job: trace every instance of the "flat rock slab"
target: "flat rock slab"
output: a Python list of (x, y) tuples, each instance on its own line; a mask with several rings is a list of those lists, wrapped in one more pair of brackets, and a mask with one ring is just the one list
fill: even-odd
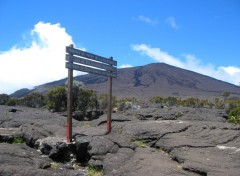
[(0, 128), (0, 142), (12, 142), (14, 138), (21, 137), (22, 137), (22, 133), (20, 128)]
[(200, 174), (203, 175), (225, 176), (227, 175), (234, 176), (238, 176), (240, 172), (240, 148), (229, 147), (223, 146), (216, 146), (218, 147), (199, 148), (195, 148), (183, 147), (174, 149), (171, 153), (172, 157), (176, 157), (177, 159), (183, 163), (183, 168)]
[(173, 148), (178, 148), (184, 146), (195, 147), (193, 148), (215, 147), (215, 146), (228, 143), (238, 138), (240, 134), (240, 131), (232, 129), (229, 125), (225, 123), (209, 122), (189, 122), (188, 124), (190, 125), (186, 130), (179, 133), (171, 133), (167, 134), (162, 137), (156, 142), (155, 146), (159, 148), (162, 147), (168, 150), (170, 150)]
[(141, 140), (148, 143), (152, 144), (156, 142), (162, 137), (167, 134), (175, 133), (179, 133), (188, 129), (191, 125), (186, 121), (172, 120), (162, 120), (160, 121), (143, 121), (127, 123), (115, 125), (116, 128), (121, 128), (121, 130), (123, 135), (135, 140)]
[[(149, 120), (138, 120), (118, 122), (113, 122), (113, 131), (134, 140), (140, 140), (155, 148), (162, 149), (169, 152), (169, 157), (178, 162), (184, 171), (187, 171), (192, 174), (193, 173), (200, 175), (229, 175), (238, 176), (240, 172), (240, 133), (239, 126), (230, 124), (226, 122), (216, 121), (212, 120), (208, 121), (198, 120), (153, 120), (147, 119)], [(214, 110), (214, 115), (210, 114), (211, 118), (216, 115), (217, 119), (216, 111)], [(209, 119), (208, 118), (204, 110), (205, 119)], [(206, 111), (210, 113), (210, 109)], [(150, 166), (146, 166), (146, 170)], [(119, 168), (116, 171), (118, 174)], [(132, 158), (128, 160), (133, 160), (133, 156)], [(198, 114), (199, 117), (202, 114)], [(115, 156), (118, 156), (117, 152)], [(164, 173), (167, 175), (172, 175)]]
[[(152, 176), (162, 175), (171, 176), (187, 176), (185, 175), (192, 176), (197, 175), (197, 174), (189, 172), (182, 170), (182, 168), (178, 163), (173, 161), (166, 155), (160, 151), (154, 150), (156, 149), (146, 148), (137, 148), (134, 152), (130, 150), (127, 149), (123, 150), (119, 150), (119, 152), (115, 155), (109, 154), (104, 161), (105, 164), (106, 162), (106, 167), (111, 168), (111, 170), (105, 170), (109, 172), (105, 175), (111, 175), (120, 176), (124, 175), (131, 176), (147, 176), (145, 175)], [(121, 161), (120, 163), (115, 161)]]
[(193, 120), (200, 121), (207, 121), (222, 122), (226, 122), (226, 119), (224, 118), (225, 114), (224, 110), (213, 109), (207, 108), (200, 108), (180, 107), (163, 107), (159, 105), (160, 106), (154, 107), (145, 108), (137, 109), (133, 109), (127, 110), (125, 114), (129, 116), (134, 116), (140, 120), (178, 120), (188, 120), (195, 121)]
[(1, 143), (0, 146), (0, 175), (12, 175), (16, 174), (23, 175), (31, 175), (46, 174), (48, 175), (44, 168), (46, 168), (50, 166), (50, 159), (46, 157), (44, 158), (35, 150), (29, 147), (24, 144), (13, 144)]

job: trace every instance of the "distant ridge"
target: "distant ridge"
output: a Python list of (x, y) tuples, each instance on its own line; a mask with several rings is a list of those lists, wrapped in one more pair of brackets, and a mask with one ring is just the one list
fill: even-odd
[[(162, 63), (155, 63), (136, 67), (118, 69), (118, 77), (115, 79), (113, 79), (113, 95), (119, 98), (130, 97), (134, 97), (142, 99), (151, 97), (156, 96), (160, 96), (165, 97), (172, 96), (181, 98), (194, 97), (208, 99), (218, 97), (222, 97), (222, 92), (227, 92), (231, 93), (231, 96), (240, 96), (240, 87), (226, 82), (222, 81), (191, 71), (190, 71)], [(89, 88), (95, 90), (99, 93), (107, 93), (107, 78), (98, 75), (86, 74), (87, 75), (76, 76), (74, 80), (82, 81), (88, 89)], [(64, 79), (52, 82), (42, 85), (36, 87), (33, 91), (35, 92), (46, 93), (48, 90), (57, 86), (63, 86), (67, 80), (66, 78)]]
[(32, 90), (25, 88), (18, 90), (9, 96), (14, 97), (18, 98), (23, 97), (32, 92)]

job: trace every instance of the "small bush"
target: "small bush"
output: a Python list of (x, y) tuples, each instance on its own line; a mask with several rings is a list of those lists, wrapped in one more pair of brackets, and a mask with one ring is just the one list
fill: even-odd
[(95, 91), (88, 89), (81, 89), (78, 95), (78, 109), (82, 111), (84, 114), (89, 109), (93, 110), (94, 109), (98, 109), (99, 107), (99, 105), (96, 93)]
[(28, 95), (21, 100), (21, 104), (25, 106), (35, 108), (39, 108), (43, 106), (44, 106), (44, 96), (39, 93), (35, 92), (33, 93), (32, 93)]
[(240, 100), (238, 99), (236, 100), (227, 100), (224, 106), (224, 108), (227, 114), (229, 114), (231, 111), (232, 110), (238, 107), (240, 107)]
[(58, 112), (66, 110), (67, 100), (67, 94), (65, 88), (61, 86), (60, 86), (58, 87), (57, 87), (53, 89), (49, 90), (48, 94), (47, 95), (47, 106), (49, 110), (57, 111)]
[(183, 114), (182, 112), (176, 112), (175, 115), (176, 118), (179, 118), (184, 115)]
[(5, 105), (7, 103), (10, 98), (7, 94), (0, 94), (0, 105)]
[(164, 102), (169, 106), (173, 106), (177, 105), (178, 101), (179, 100), (175, 97), (168, 97), (164, 99)]
[(232, 109), (229, 114), (228, 117), (228, 121), (231, 123), (236, 124), (240, 124), (240, 107), (238, 107), (233, 109)]
[(152, 97), (149, 101), (152, 103), (156, 104), (163, 103), (164, 100), (165, 99), (159, 96), (154, 96), (156, 97)]
[(222, 101), (218, 98), (215, 98), (214, 102), (215, 108), (220, 109), (224, 109), (224, 101)]
[(6, 103), (6, 105), (11, 106), (15, 106), (17, 103), (17, 99), (13, 98), (10, 98)]
[(195, 108), (200, 107), (200, 100), (197, 98), (192, 98), (194, 97), (190, 98), (189, 98), (184, 101), (184, 105), (188, 107), (192, 107)]
[(133, 103), (131, 102), (126, 101), (122, 100), (124, 101), (119, 101), (118, 106), (118, 110), (120, 111), (124, 111), (130, 109), (134, 108), (133, 107)]
[[(106, 110), (107, 106), (107, 94), (102, 94), (98, 97), (99, 107), (101, 110)], [(112, 96), (112, 108), (117, 107), (117, 98), (114, 96)]]
[(228, 100), (227, 99), (230, 95), (230, 93), (228, 92), (223, 92), (222, 95), (224, 98), (224, 100)]

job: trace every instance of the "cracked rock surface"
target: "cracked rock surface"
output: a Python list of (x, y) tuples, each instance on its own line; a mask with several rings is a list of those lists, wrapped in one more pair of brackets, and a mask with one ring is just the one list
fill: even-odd
[[(157, 107), (143, 108), (139, 110), (130, 110), (123, 113), (112, 114), (112, 132), (106, 136), (106, 115), (101, 116), (99, 119), (87, 122), (80, 122), (73, 119), (73, 143), (67, 144), (65, 139), (66, 129), (66, 117), (45, 110), (17, 107), (15, 112), (11, 112), (9, 106), (0, 106), (0, 175), (56, 175), (83, 176), (87, 175), (86, 170), (82, 169), (83, 166), (92, 165), (103, 170), (104, 175), (111, 176), (156, 176), (160, 175), (167, 176), (195, 175), (238, 176), (240, 172), (240, 129), (238, 125), (229, 124), (224, 117), (224, 113), (222, 110), (175, 107), (171, 108)], [(22, 144), (15, 144), (14, 140), (21, 137), (25, 142)]]

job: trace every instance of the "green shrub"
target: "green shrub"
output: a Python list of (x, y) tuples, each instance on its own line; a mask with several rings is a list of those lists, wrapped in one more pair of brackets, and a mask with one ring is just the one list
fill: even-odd
[(72, 93), (73, 103), (72, 101), (73, 108), (72, 106), (73, 110), (78, 110), (79, 108), (78, 109), (79, 105), (79, 95), (81, 90), (84, 89), (85, 86), (84, 86), (83, 82), (78, 81), (74, 80), (73, 83)]
[(154, 96), (156, 97), (152, 97), (149, 101), (152, 103), (156, 104), (163, 103), (164, 100), (165, 99), (159, 96)]
[(227, 100), (224, 106), (224, 108), (227, 114), (229, 114), (231, 110), (236, 109), (234, 108), (240, 107), (240, 100), (238, 99), (236, 100)]
[(119, 101), (118, 104), (118, 110), (121, 111), (125, 111), (129, 109), (132, 109), (133, 107), (133, 103), (128, 101)]
[(165, 103), (169, 106), (173, 106), (177, 105), (178, 101), (179, 100), (175, 97), (169, 97), (164, 99), (164, 103)]
[(17, 105), (17, 99), (15, 98), (10, 98), (6, 103), (6, 105), (10, 106), (14, 106)]
[(7, 94), (0, 94), (0, 105), (5, 105), (7, 103), (10, 98)]
[(198, 98), (194, 98), (193, 97), (186, 99), (184, 102), (185, 106), (190, 107), (195, 107), (193, 108), (200, 107), (200, 100)]
[(224, 98), (224, 100), (228, 100), (227, 99), (230, 95), (230, 93), (228, 92), (223, 92), (222, 95)]
[(37, 108), (44, 106), (44, 96), (39, 93), (35, 92), (33, 93), (32, 93), (28, 95), (21, 100), (21, 104), (28, 107)]
[(84, 112), (84, 113), (89, 109), (98, 109), (99, 106), (97, 97), (96, 92), (92, 91), (94, 90), (86, 89), (82, 89), (79, 91), (78, 98), (78, 109)]
[[(102, 94), (98, 97), (99, 107), (101, 110), (106, 110), (107, 106), (107, 94)], [(118, 104), (117, 98), (114, 96), (112, 96), (112, 108), (117, 107), (117, 102)]]
[(208, 100), (204, 99), (202, 100), (200, 100), (200, 106), (203, 107), (208, 105), (209, 107), (209, 103)]
[(100, 94), (98, 98), (99, 103), (99, 107), (101, 110), (105, 110), (107, 107), (107, 94)]
[(215, 98), (215, 103), (214, 101), (215, 108), (220, 109), (224, 109), (224, 102), (219, 99), (220, 98)]
[[(94, 109), (99, 109), (99, 104), (96, 92), (92, 90), (88, 89), (85, 89), (83, 82), (78, 81), (74, 80), (73, 82), (72, 95), (73, 100), (72, 105), (73, 111), (78, 110), (82, 111), (84, 114), (89, 109), (93, 110)], [(66, 84), (67, 85), (67, 81)], [(67, 90), (67, 86), (66, 87)]]
[(240, 124), (240, 107), (238, 107), (233, 109), (232, 109), (229, 114), (228, 116), (228, 120), (230, 123), (239, 124)]
[(49, 90), (48, 94), (47, 95), (47, 106), (49, 110), (57, 111), (58, 112), (66, 110), (67, 100), (67, 96), (65, 87), (60, 86), (58, 87), (57, 87), (53, 89)]

